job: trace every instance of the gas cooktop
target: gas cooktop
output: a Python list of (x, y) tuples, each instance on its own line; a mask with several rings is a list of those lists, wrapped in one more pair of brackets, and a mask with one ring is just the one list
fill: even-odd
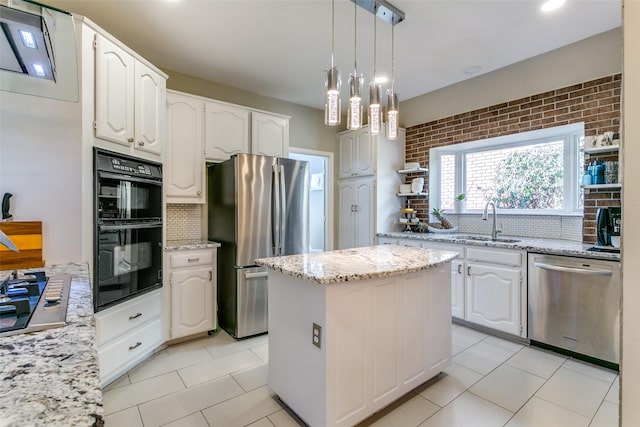
[(1, 282), (0, 289), (0, 337), (36, 331), (63, 326), (65, 322), (70, 289), (71, 277), (66, 275), (47, 278), (44, 272), (26, 272), (23, 278), (17, 278), (14, 271), (13, 277), (8, 277)]

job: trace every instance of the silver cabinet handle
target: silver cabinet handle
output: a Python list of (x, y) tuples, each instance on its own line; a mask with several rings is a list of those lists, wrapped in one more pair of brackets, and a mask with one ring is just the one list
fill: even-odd
[(197, 195), (200, 196), (201, 195), (201, 191), (197, 191)]
[(209, 281), (212, 281), (213, 277), (211, 269), (209, 272)]
[(458, 267), (458, 274), (462, 274), (462, 264), (459, 264)]
[(129, 315), (129, 320), (133, 320), (142, 316), (142, 313), (138, 312), (137, 314), (130, 316)]
[(198, 257), (196, 258), (188, 258), (188, 262), (197, 262), (201, 259)]
[(144, 142), (143, 141), (139, 141), (138, 144), (140, 146), (144, 146)]
[(129, 351), (133, 350), (142, 345), (142, 343), (138, 341), (135, 345), (131, 346), (129, 346)]
[(470, 276), (471, 275), (470, 272), (470, 268), (472, 267), (468, 266), (467, 269), (467, 275)]
[(133, 143), (134, 142), (134, 138), (129, 138), (126, 140), (130, 143)]

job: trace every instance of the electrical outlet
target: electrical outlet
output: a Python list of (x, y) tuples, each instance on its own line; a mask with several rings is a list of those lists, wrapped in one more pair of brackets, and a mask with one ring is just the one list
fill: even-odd
[(321, 330), (322, 330), (321, 326), (320, 326), (315, 323), (313, 323), (313, 327), (312, 342), (316, 347), (321, 348)]

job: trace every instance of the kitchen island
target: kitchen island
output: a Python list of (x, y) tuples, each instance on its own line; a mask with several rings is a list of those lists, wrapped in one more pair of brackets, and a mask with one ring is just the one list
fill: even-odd
[[(103, 422), (102, 393), (100, 388), (99, 369), (96, 351), (92, 293), (89, 278), (89, 271), (86, 264), (60, 264), (32, 271), (45, 271), (48, 276), (68, 274), (72, 276), (71, 286), (65, 326), (41, 331), (4, 337), (0, 337), (0, 372), (2, 383), (0, 394), (0, 426), (102, 426)], [(1, 272), (3, 278), (11, 272)]]
[(451, 363), (451, 313), (450, 262), (458, 253), (391, 245), (384, 245), (318, 253), (259, 259), (255, 263), (269, 268), (269, 386), (298, 416), (311, 426), (351, 426), (370, 416), (438, 374)]

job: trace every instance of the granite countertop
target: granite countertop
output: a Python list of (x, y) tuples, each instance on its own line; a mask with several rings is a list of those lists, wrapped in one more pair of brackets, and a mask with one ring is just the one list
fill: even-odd
[(221, 246), (221, 243), (205, 240), (190, 239), (192, 240), (177, 240), (167, 241), (164, 247), (164, 251), (173, 251), (182, 250), (201, 249), (216, 248)]
[[(61, 264), (30, 271), (44, 271), (50, 276), (69, 274), (72, 279), (65, 326), (31, 333), (0, 337), (0, 369), (2, 384), (0, 391), (0, 426), (82, 426), (103, 425), (103, 409), (95, 337), (95, 329), (93, 317), (93, 301), (87, 264)], [(0, 272), (0, 277), (4, 278), (9, 272)]]
[(314, 282), (318, 284), (327, 284), (392, 276), (429, 269), (447, 262), (457, 257), (457, 253), (453, 252), (392, 245), (375, 246), (331, 251), (321, 253), (294, 255), (257, 259), (256, 264), (270, 268), (290, 276)]
[(382, 237), (398, 238), (468, 245), (524, 250), (531, 252), (565, 256), (579, 256), (588, 258), (620, 261), (620, 253), (611, 253), (587, 251), (587, 248), (593, 247), (593, 244), (586, 244), (579, 242), (565, 240), (549, 239), (540, 239), (527, 237), (498, 235), (499, 238), (519, 240), (518, 242), (508, 243), (495, 241), (480, 241), (460, 238), (466, 236), (491, 237), (486, 235), (465, 233), (416, 233), (388, 232), (386, 233), (378, 233), (377, 236)]

